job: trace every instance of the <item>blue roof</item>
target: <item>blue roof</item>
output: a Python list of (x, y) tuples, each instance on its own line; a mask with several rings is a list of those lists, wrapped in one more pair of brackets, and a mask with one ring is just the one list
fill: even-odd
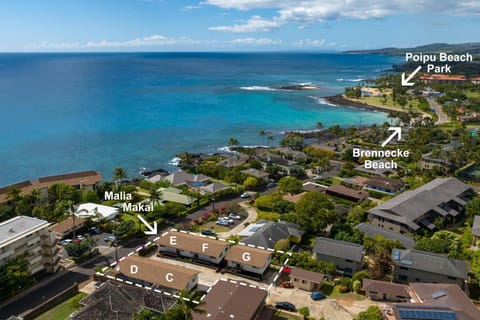
[(438, 320), (458, 320), (455, 312), (450, 310), (426, 310), (410, 309), (404, 308), (406, 309), (400, 309), (398, 310), (401, 320), (405, 319)]

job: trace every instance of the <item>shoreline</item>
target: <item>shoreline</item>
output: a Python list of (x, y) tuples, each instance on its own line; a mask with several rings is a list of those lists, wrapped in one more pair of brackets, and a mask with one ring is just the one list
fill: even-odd
[(378, 111), (387, 113), (392, 111), (406, 113), (408, 112), (405, 110), (399, 110), (394, 107), (386, 107), (376, 106), (364, 103), (357, 100), (347, 98), (343, 95), (338, 94), (338, 95), (324, 97), (325, 100), (333, 105), (340, 107), (350, 107), (368, 110), (374, 111)]

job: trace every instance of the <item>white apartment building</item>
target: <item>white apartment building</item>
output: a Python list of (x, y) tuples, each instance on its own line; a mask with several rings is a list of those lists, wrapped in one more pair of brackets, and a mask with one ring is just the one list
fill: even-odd
[(44, 270), (48, 272), (54, 272), (58, 271), (60, 258), (58, 254), (59, 248), (57, 245), (57, 240), (54, 233), (49, 230), (50, 223), (41, 219), (25, 216), (18, 216), (4, 222), (0, 223), (0, 265), (6, 264), (9, 259), (25, 254), (30, 264), (29, 267), (30, 274), (34, 274), (40, 271)]

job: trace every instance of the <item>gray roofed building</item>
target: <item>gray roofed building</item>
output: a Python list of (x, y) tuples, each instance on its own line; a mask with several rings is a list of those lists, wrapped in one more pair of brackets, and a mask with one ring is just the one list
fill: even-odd
[(366, 169), (365, 164), (363, 164), (354, 168), (354, 170), (372, 175), (381, 176), (386, 176), (392, 174), (397, 173), (397, 171), (393, 169), (390, 169), (386, 168), (385, 164), (390, 162), (389, 160), (385, 159), (380, 159), (378, 160), (372, 160), (373, 166), (375, 168), (367, 168)]
[(219, 182), (213, 182), (205, 186), (200, 187), (200, 190), (208, 193), (212, 193), (212, 194), (220, 191), (230, 189), (231, 187), (227, 185), (225, 185)]
[(258, 247), (269, 248), (274, 249), (276, 242), (283, 239), (288, 239), (296, 242), (300, 241), (304, 233), (297, 224), (292, 223), (283, 221), (275, 222), (262, 220), (255, 222), (258, 227), (253, 230), (253, 234), (242, 240), (243, 243), (254, 245)]
[(405, 189), (405, 184), (402, 180), (396, 179), (391, 179), (379, 176), (377, 176), (372, 178), (365, 181), (364, 184), (364, 189), (388, 194), (393, 195), (399, 193)]
[(404, 250), (400, 249), (392, 249), (392, 261), (395, 266), (395, 280), (402, 282), (424, 282), (428, 283), (433, 282), (455, 283), (464, 289), (464, 282), (467, 278), (468, 271), (466, 263), (460, 260), (452, 259), (442, 255), (413, 249)]
[(313, 252), (318, 260), (330, 262), (334, 262), (338, 271), (347, 275), (352, 275), (357, 271), (362, 269), (363, 265), (363, 246), (358, 244), (321, 237), (317, 237)]
[(147, 290), (133, 286), (126, 285), (110, 281), (107, 281), (98, 289), (79, 302), (84, 306), (71, 317), (72, 320), (89, 320), (93, 319), (112, 320), (131, 320), (135, 314), (139, 313), (142, 309), (146, 308), (162, 314), (176, 304), (177, 299), (173, 298), (161, 293), (157, 293), (152, 290)]
[(414, 233), (422, 227), (432, 231), (436, 228), (433, 222), (436, 218), (444, 220), (448, 217), (455, 221), (459, 216), (462, 209), (473, 195), (473, 187), (455, 178), (451, 177), (449, 178), (437, 178), (422, 186), (414, 190), (405, 192), (369, 210), (369, 219), (375, 225), (401, 233)]
[(193, 181), (193, 175), (190, 174), (182, 171), (177, 171), (163, 178), (163, 180), (170, 182), (173, 186), (177, 186), (188, 183), (186, 182), (188, 181)]
[(219, 161), (218, 165), (222, 166), (226, 168), (230, 168), (241, 165), (245, 164), (249, 159), (250, 158), (248, 155), (240, 154), (236, 154), (229, 156), (223, 160)]
[(268, 179), (269, 175), (268, 173), (257, 169), (251, 168), (250, 169), (242, 170), (241, 172), (245, 174), (250, 175), (256, 178), (266, 180)]
[(366, 223), (361, 223), (353, 227), (371, 237), (380, 236), (384, 237), (384, 238), (392, 240), (396, 240), (400, 242), (404, 248), (409, 249), (413, 248), (415, 241), (413, 238), (379, 227)]

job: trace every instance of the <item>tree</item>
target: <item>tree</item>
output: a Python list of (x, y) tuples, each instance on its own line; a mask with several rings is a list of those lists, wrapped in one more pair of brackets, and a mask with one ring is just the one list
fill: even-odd
[(304, 319), (308, 319), (309, 315), (310, 317), (310, 312), (309, 308), (304, 306), (305, 307), (300, 308), (299, 311), (300, 314), (303, 315)]
[(268, 135), (267, 138), (267, 146), (269, 146), (270, 142), (274, 141), (276, 139), (272, 136), (274, 135)]
[(29, 261), (26, 254), (15, 258), (9, 259), (4, 265), (0, 266), (0, 301), (31, 285), (35, 282), (35, 279), (30, 275), (28, 267), (29, 267)]
[(359, 313), (355, 320), (382, 320), (383, 318), (382, 312), (378, 306), (369, 306), (367, 310)]
[(266, 144), (265, 142), (266, 136), (267, 138), (267, 133), (263, 130), (262, 129), (259, 133), (259, 136), (264, 138), (264, 144)]
[(231, 146), (235, 146), (239, 144), (239, 142), (235, 137), (231, 137), (228, 142), (229, 145)]
[(281, 239), (276, 242), (274, 247), (275, 251), (283, 251), (285, 252), (289, 250), (290, 248), (290, 241), (287, 239)]
[(253, 177), (249, 176), (251, 177), (247, 177), (243, 183), (244, 188), (247, 190), (251, 190), (257, 188), (259, 184), (259, 182), (257, 178)]
[(300, 133), (295, 132), (293, 133), (289, 133), (280, 141), (280, 145), (285, 147), (289, 147), (293, 149), (294, 150), (302, 150), (302, 149), (304, 145), (304, 136)]
[(300, 180), (294, 177), (284, 177), (280, 179), (279, 184), (280, 189), (282, 192), (286, 192), (291, 194), (292, 195), (300, 193), (303, 190), (303, 186)]
[(154, 206), (160, 203), (160, 201), (162, 198), (162, 192), (157, 189), (152, 189), (151, 191), (150, 189), (150, 194), (149, 199), (153, 206)]
[(158, 318), (161, 320), (193, 320), (193, 313), (201, 315), (205, 315), (206, 311), (201, 307), (206, 303), (201, 300), (202, 293), (198, 291), (188, 291), (186, 288), (179, 293), (179, 298), (176, 305), (172, 308), (163, 314)]
[(335, 221), (336, 215), (333, 204), (325, 194), (315, 191), (307, 193), (295, 206), (295, 213), (296, 211), (295, 220), (305, 231), (316, 234), (323, 232), (327, 226)]
[(118, 167), (115, 167), (112, 173), (112, 177), (115, 182), (115, 186), (118, 191), (119, 186), (118, 184), (120, 180), (128, 179), (127, 178), (128, 176), (126, 171), (120, 166), (116, 166)]

